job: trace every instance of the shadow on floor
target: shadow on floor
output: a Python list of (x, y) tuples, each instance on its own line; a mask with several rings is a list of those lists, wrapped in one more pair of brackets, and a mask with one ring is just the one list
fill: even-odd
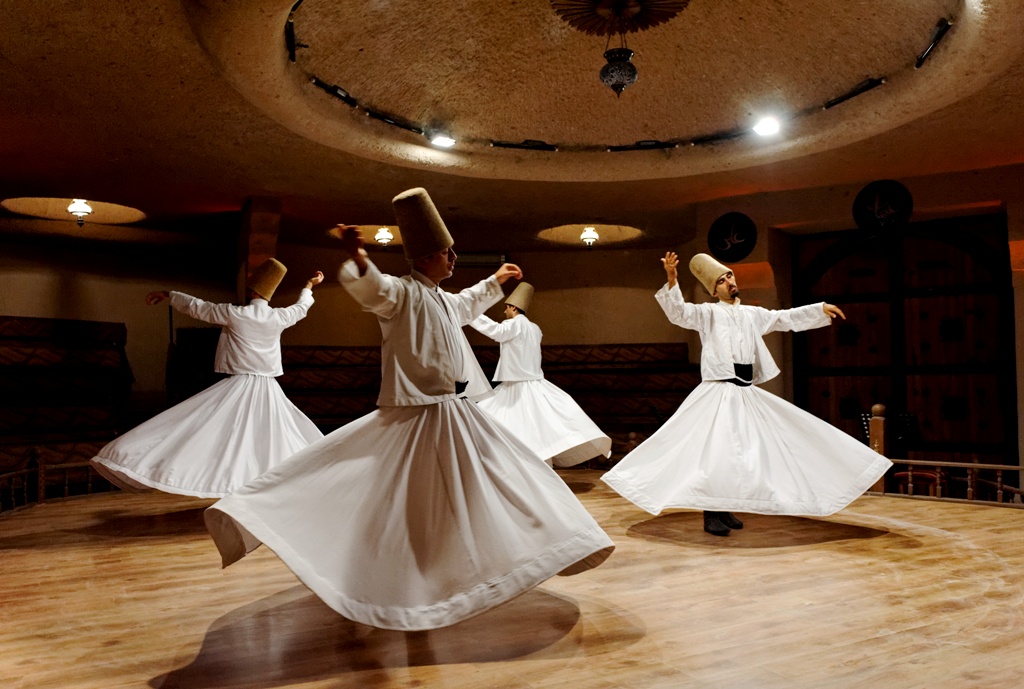
[(701, 512), (689, 511), (665, 514), (628, 526), (627, 534), (631, 537), (660, 542), (732, 548), (776, 548), (813, 545), (830, 542), (874, 538), (886, 535), (887, 531), (815, 518), (735, 513), (744, 523), (743, 530), (734, 530), (726, 537), (714, 536), (703, 532), (703, 517)]
[(204, 503), (201, 507), (151, 514), (136, 514), (114, 511), (100, 513), (96, 522), (78, 529), (73, 530), (84, 535), (117, 538), (151, 538), (202, 533), (206, 531), (203, 517), (203, 513), (208, 505)]
[(273, 687), (389, 668), (508, 661), (523, 657), (574, 657), (586, 654), (580, 647), (592, 644), (619, 646), (633, 643), (646, 633), (630, 619), (617, 617), (611, 610), (614, 633), (579, 632), (580, 611), (576, 601), (536, 589), (479, 616), (450, 627), (420, 633), (376, 629), (349, 620), (335, 613), (304, 587), (297, 586), (233, 611), (212, 624), (196, 657), (189, 665), (150, 680), (150, 686), (166, 689), (196, 689), (220, 687)]

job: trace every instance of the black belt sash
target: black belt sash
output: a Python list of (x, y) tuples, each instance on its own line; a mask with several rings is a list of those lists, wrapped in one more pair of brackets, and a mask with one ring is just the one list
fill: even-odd
[(753, 364), (743, 364), (733, 363), (735, 377), (725, 381), (741, 387), (746, 387), (752, 385), (753, 373)]

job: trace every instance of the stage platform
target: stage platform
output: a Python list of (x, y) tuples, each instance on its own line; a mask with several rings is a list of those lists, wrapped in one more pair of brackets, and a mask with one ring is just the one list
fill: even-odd
[(0, 687), (7, 689), (222, 688), (233, 687), (515, 689), (722, 689), (1010, 688), (1024, 685), (1024, 510), (867, 495), (831, 518), (743, 516), (747, 528), (723, 539), (704, 534), (699, 512), (672, 511), (653, 518), (604, 487), (597, 471), (566, 470), (560, 473), (619, 547), (603, 566), (578, 576), (554, 578), (528, 594), (476, 618), (442, 630), (412, 633), (377, 630), (346, 620), (324, 606), (265, 546), (224, 571), (202, 521), (202, 510), (214, 501), (165, 495), (112, 493), (46, 504), (0, 518)]

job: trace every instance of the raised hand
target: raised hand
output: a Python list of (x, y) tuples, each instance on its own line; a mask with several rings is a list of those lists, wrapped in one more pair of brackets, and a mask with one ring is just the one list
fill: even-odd
[(504, 284), (509, 278), (514, 277), (521, 280), (523, 276), (523, 272), (517, 265), (509, 263), (504, 263), (494, 275), (499, 284)]
[(354, 255), (365, 245), (357, 226), (339, 224), (327, 231), (327, 235), (341, 240), (344, 249)]
[(824, 313), (834, 320), (838, 316), (844, 320), (846, 320), (845, 316), (841, 309), (834, 305), (826, 303), (823, 303), (823, 309)]
[(147, 294), (145, 298), (145, 303), (150, 306), (156, 305), (169, 298), (169, 291), (154, 291)]
[(344, 250), (349, 254), (359, 270), (360, 275), (364, 275), (367, 269), (367, 261), (368, 255), (364, 248), (364, 241), (357, 227), (343, 224), (340, 224), (328, 231), (328, 235), (340, 239)]
[(307, 289), (312, 289), (312, 287), (319, 284), (323, 281), (324, 277), (323, 273), (320, 271), (316, 271), (315, 275), (307, 281), (306, 286)]
[(662, 261), (667, 277), (668, 284), (670, 288), (676, 285), (678, 274), (677, 269), (678, 261), (678, 257), (675, 252), (669, 251), (661, 261)]

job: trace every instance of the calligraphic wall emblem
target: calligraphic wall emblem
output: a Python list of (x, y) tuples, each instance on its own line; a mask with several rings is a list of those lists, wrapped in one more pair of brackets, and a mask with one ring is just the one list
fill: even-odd
[(910, 218), (913, 210), (913, 199), (908, 189), (899, 182), (892, 180), (877, 180), (866, 185), (855, 197), (852, 209), (853, 218), (858, 228), (870, 232), (895, 229), (906, 224)]
[(753, 220), (748, 216), (739, 212), (729, 212), (719, 217), (711, 224), (708, 234), (708, 244), (711, 254), (720, 261), (727, 263), (740, 261), (750, 255), (756, 245), (757, 239), (757, 229)]

